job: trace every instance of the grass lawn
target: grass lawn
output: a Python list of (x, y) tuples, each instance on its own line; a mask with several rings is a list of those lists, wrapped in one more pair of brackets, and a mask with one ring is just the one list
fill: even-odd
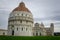
[(60, 40), (60, 36), (0, 36), (0, 40)]

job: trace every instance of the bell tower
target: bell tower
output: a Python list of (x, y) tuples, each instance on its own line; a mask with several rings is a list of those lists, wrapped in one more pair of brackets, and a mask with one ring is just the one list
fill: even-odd
[(50, 25), (50, 30), (53, 37), (54, 34), (54, 24), (52, 22)]

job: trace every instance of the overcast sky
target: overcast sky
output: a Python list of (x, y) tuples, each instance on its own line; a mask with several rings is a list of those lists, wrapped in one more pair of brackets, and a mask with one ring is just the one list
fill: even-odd
[[(38, 22), (39, 23), (43, 22), (45, 26), (45, 27), (49, 27), (51, 22), (54, 23), (55, 28), (54, 29), (55, 32), (60, 32), (60, 0), (23, 0), (23, 1), (28, 9), (32, 12), (34, 18), (34, 22)], [(2, 28), (3, 29), (7, 29), (8, 21), (9, 14), (10, 14), (12, 10), (18, 6), (21, 1), (22, 0), (0, 0), (0, 30)]]

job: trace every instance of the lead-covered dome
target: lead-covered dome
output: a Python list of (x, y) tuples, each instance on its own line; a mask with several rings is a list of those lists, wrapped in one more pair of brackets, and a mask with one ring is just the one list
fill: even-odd
[(21, 2), (18, 7), (17, 7), (12, 11), (21, 11), (30, 12), (31, 13), (28, 9), (28, 7), (27, 9), (24, 3), (25, 2)]

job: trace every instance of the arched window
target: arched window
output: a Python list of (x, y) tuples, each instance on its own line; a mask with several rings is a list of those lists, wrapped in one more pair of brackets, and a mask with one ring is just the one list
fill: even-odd
[(18, 27), (17, 30), (18, 32)]
[(22, 23), (22, 20), (20, 20), (20, 23)]
[(5, 35), (5, 32), (3, 32), (3, 35)]
[(26, 30), (27, 32), (27, 27)]
[(40, 35), (41, 37), (41, 32)]
[(36, 31), (36, 36), (38, 36), (38, 33)]
[(18, 13), (17, 15), (19, 15)]
[(11, 29), (14, 30), (14, 25), (12, 25)]
[(26, 15), (27, 17), (27, 14)]
[(14, 27), (14, 25), (11, 26)]
[(28, 21), (25, 22), (28, 23)]
[(23, 27), (22, 30), (23, 32)]
[(22, 15), (23, 17), (23, 14)]

